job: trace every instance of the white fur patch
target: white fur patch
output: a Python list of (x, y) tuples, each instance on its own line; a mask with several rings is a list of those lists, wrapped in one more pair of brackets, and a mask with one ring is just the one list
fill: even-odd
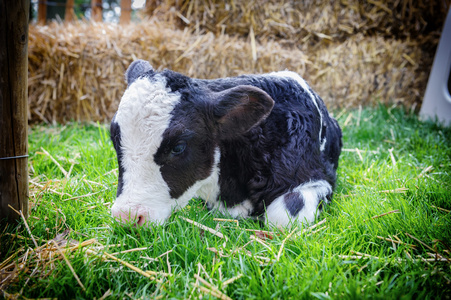
[(249, 200), (246, 200), (241, 203), (233, 206), (231, 207), (225, 207), (224, 203), (221, 201), (215, 201), (214, 203), (210, 202), (210, 204), (213, 206), (209, 207), (214, 210), (217, 210), (222, 213), (226, 215), (228, 215), (234, 218), (245, 218), (249, 216), (252, 212), (254, 208), (252, 204)]
[(208, 202), (215, 203), (220, 192), (219, 181), (219, 177), (220, 171), (219, 167), (220, 157), (221, 156), (219, 148), (215, 148), (214, 163), (212, 170), (211, 175), (205, 179), (201, 181), (202, 185), (197, 190), (196, 196), (199, 197)]
[(326, 196), (332, 193), (332, 187), (327, 181), (323, 180), (313, 181), (299, 185), (290, 192), (297, 192), (301, 194), (303, 198), (304, 204), (303, 208), (301, 209), (296, 217), (291, 217), (291, 215), (287, 208), (284, 200), (285, 194), (282, 195), (277, 198), (267, 207), (266, 214), (266, 220), (270, 225), (281, 226), (285, 226), (289, 225), (291, 221), (295, 219), (300, 223), (308, 224), (314, 222), (317, 211), (318, 204), (322, 201), (327, 202)]
[(210, 209), (217, 210), (224, 214), (229, 215), (234, 218), (244, 218), (248, 216), (253, 211), (253, 206), (249, 200), (245, 200), (245, 201), (232, 207), (225, 207), (223, 202), (217, 199), (220, 193), (219, 178), (220, 171), (219, 167), (220, 157), (220, 153), (219, 148), (215, 148), (215, 161), (211, 175), (207, 178), (202, 181), (202, 185), (197, 192), (197, 196), (205, 200), (207, 203)]
[[(171, 112), (176, 104), (180, 102), (180, 95), (171, 91), (166, 86), (166, 78), (156, 75), (153, 79), (139, 78), (130, 85), (122, 97), (116, 116), (116, 121), (119, 125), (121, 132), (122, 165), (124, 169), (123, 178), (123, 191), (116, 200), (112, 208), (113, 215), (120, 213), (133, 214), (137, 211), (147, 211), (146, 221), (161, 222), (168, 218), (172, 210), (177, 204), (170, 196), (168, 186), (160, 172), (160, 167), (154, 162), (153, 157), (161, 143), (163, 133), (168, 127), (171, 117)], [(183, 203), (185, 199), (181, 199)]]
[(320, 146), (320, 151), (324, 151), (325, 149), (326, 142), (327, 140), (325, 136)]
[(318, 111), (320, 118), (319, 140), (321, 143), (320, 147), (320, 151), (324, 151), (325, 147), (326, 139), (322, 141), (321, 140), (322, 133), (323, 119), (322, 113), (314, 96), (310, 91), (310, 87), (309, 86), (306, 82), (300, 75), (296, 73), (291, 71), (285, 70), (286, 71), (273, 72), (268, 75), (294, 79), (294, 80), (298, 82), (301, 86), (309, 95)]

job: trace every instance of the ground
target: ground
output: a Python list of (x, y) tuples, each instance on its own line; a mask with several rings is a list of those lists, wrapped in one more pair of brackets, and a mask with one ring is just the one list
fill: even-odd
[(414, 115), (397, 108), (378, 107), (359, 110), (333, 112), (343, 129), (344, 147), (340, 160), (337, 186), (332, 203), (326, 207), (313, 227), (279, 231), (264, 227), (256, 221), (234, 221), (221, 214), (209, 212), (201, 200), (193, 199), (188, 207), (174, 213), (164, 225), (147, 228), (124, 227), (112, 220), (109, 209), (115, 197), (117, 178), (117, 164), (107, 126), (100, 124), (53, 126), (33, 126), (30, 131), (30, 217), (27, 222), (29, 231), (22, 220), (18, 226), (10, 225), (0, 231), (0, 288), (4, 297), (113, 298), (125, 299), (211, 297), (240, 299), (291, 298), (449, 298), (451, 294), (451, 183), (451, 128), (444, 128), (432, 122), (422, 122)]

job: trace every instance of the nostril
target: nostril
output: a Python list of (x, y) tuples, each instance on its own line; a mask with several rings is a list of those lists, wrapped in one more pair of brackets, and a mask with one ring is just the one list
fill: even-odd
[(144, 208), (140, 206), (132, 207), (125, 207), (113, 206), (111, 210), (112, 215), (115, 220), (121, 223), (128, 223), (133, 226), (140, 226), (145, 225), (149, 218), (148, 211)]
[(143, 224), (146, 222), (146, 218), (142, 215), (139, 215), (138, 217), (137, 215), (137, 223), (135, 223), (139, 226), (145, 225)]

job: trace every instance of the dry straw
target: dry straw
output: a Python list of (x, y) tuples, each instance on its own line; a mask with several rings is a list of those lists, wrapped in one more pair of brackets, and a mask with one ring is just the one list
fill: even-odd
[(177, 24), (181, 27), (188, 27), (216, 33), (224, 32), (233, 35), (238, 34), (247, 36), (253, 29), (257, 37), (266, 37), (299, 41), (316, 37), (342, 41), (352, 35), (358, 33), (362, 33), (366, 35), (381, 35), (394, 38), (416, 38), (441, 28), (450, 4), (450, 0), (369, 0), (365, 1), (353, 0), (330, 1), (326, 0), (306, 0), (302, 1), (284, 0), (168, 0), (148, 0), (148, 4), (144, 14)]
[[(322, 97), (330, 108), (355, 107), (383, 102), (387, 104), (400, 103), (408, 107), (414, 107), (421, 103), (440, 29), (432, 24), (407, 3), (403, 20), (408, 17), (402, 36), (395, 35), (396, 21), (400, 12), (394, 11), (391, 23), (382, 2), (373, 1), (372, 10), (367, 10), (368, 6), (358, 4), (357, 8), (348, 11), (340, 9), (344, 2), (349, 8), (359, 2), (344, 1), (328, 6), (322, 5), (322, 11), (314, 2), (304, 1), (305, 7), (299, 8), (297, 2), (251, 1), (245, 5), (243, 1), (227, 2), (231, 10), (226, 19), (217, 20), (212, 17), (224, 12), (216, 1), (178, 1), (174, 7), (171, 1), (164, 1), (164, 5), (155, 1), (155, 18), (124, 27), (112, 24), (98, 23), (51, 24), (47, 26), (31, 26), (29, 32), (29, 120), (33, 122), (109, 121), (116, 110), (122, 94), (126, 87), (123, 75), (130, 62), (137, 58), (149, 60), (155, 69), (169, 68), (190, 76), (207, 79), (251, 73), (262, 73), (288, 69), (300, 73)], [(395, 1), (395, 8), (402, 8), (403, 1)], [(387, 24), (392, 24), (382, 34), (380, 29)], [(433, 0), (431, 6), (435, 12), (438, 2)], [(415, 35), (408, 30), (419, 27)], [(176, 26), (179, 21), (190, 26)], [(373, 21), (367, 20), (374, 11)], [(242, 17), (236, 22), (235, 13)], [(266, 13), (272, 20), (262, 18)], [(345, 26), (352, 23), (352, 30)]]

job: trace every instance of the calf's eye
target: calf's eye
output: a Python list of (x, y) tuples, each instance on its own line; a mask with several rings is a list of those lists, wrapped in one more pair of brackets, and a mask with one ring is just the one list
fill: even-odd
[(171, 154), (175, 155), (179, 155), (184, 152), (184, 151), (186, 148), (186, 142), (182, 141), (180, 142), (174, 146), (172, 150), (171, 149)]

